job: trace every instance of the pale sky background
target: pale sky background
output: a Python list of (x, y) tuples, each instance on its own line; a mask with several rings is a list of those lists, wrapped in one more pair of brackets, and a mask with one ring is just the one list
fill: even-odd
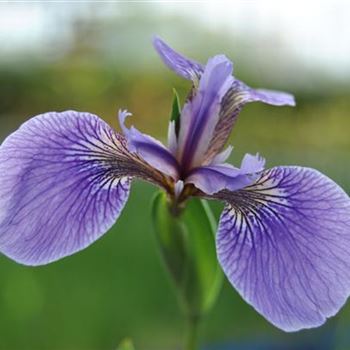
[[(307, 66), (317, 67), (341, 79), (350, 79), (350, 1), (332, 0), (307, 1), (248, 0), (244, 1), (181, 1), (135, 2), (99, 1), (94, 16), (103, 18), (123, 16), (123, 11), (127, 6), (129, 11), (141, 5), (145, 8), (149, 7), (155, 17), (160, 17), (164, 20), (179, 16), (202, 26), (211, 31), (224, 31), (256, 43), (256, 46), (271, 44), (278, 55), (282, 54), (287, 57), (291, 55), (297, 57), (298, 61)], [(70, 33), (74, 19), (83, 18), (88, 12), (91, 2), (85, 1), (0, 1), (0, 40), (1, 44), (0, 61), (12, 57), (20, 57), (23, 53), (47, 46), (55, 37), (56, 43), (69, 41)], [(131, 32), (133, 28), (132, 22), (130, 28)], [(268, 36), (268, 41), (264, 40)]]

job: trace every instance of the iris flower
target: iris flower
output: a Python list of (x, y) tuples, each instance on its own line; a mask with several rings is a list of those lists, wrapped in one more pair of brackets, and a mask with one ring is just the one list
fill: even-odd
[(258, 101), (273, 105), (294, 105), (294, 97), (285, 93), (251, 88), (233, 76), (233, 63), (223, 55), (214, 56), (204, 65), (180, 55), (157, 37), (153, 43), (163, 62), (177, 74), (192, 82), (192, 89), (181, 111), (181, 119), (170, 121), (167, 146), (132, 126), (128, 128), (124, 123), (129, 114), (126, 110), (118, 113), (123, 134), (118, 133), (96, 115), (77, 111), (51, 112), (33, 117), (5, 139), (0, 149), (0, 251), (16, 262), (27, 265), (43, 265), (57, 260), (86, 248), (109, 230), (120, 214), (127, 200), (132, 179), (137, 178), (153, 183), (166, 191), (168, 198), (180, 208), (192, 197), (220, 200), (226, 203), (219, 222), (216, 240), (218, 259), (229, 281), (244, 299), (273, 324), (286, 331), (290, 331), (319, 326), (342, 307), (350, 293), (350, 201), (348, 195), (333, 181), (314, 169), (295, 166), (280, 166), (264, 170), (264, 160), (258, 155), (245, 154), (239, 168), (227, 163), (232, 147), (224, 148), (240, 111), (246, 103)]

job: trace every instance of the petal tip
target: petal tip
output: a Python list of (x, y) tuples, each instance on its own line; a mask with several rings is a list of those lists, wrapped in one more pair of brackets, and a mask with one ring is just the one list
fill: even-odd
[(163, 45), (167, 46), (169, 45), (165, 44), (164, 40), (162, 40), (160, 36), (158, 34), (154, 34), (152, 37), (152, 42), (153, 46), (157, 51), (159, 47)]
[(119, 109), (118, 112), (118, 118), (120, 126), (125, 136), (127, 136), (129, 132), (129, 130), (125, 125), (125, 121), (127, 117), (132, 116), (132, 113), (125, 109)]

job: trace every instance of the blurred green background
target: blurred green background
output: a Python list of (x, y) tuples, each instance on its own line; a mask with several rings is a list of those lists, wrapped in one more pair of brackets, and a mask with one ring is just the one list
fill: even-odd
[[(232, 162), (239, 162), (243, 154), (260, 152), (267, 160), (267, 166), (294, 164), (314, 167), (330, 176), (350, 193), (350, 68), (349, 25), (346, 16), (350, 9), (344, 1), (322, 2), (320, 6), (287, 2), (232, 1), (218, 4), (162, 3), (0, 3), (0, 140), (30, 117), (48, 111), (73, 109), (97, 114), (117, 128), (116, 112), (120, 108), (128, 108), (134, 115), (132, 121), (139, 129), (165, 140), (173, 87), (177, 88), (183, 99), (190, 86), (164, 67), (151, 47), (151, 35), (158, 34), (179, 50), (204, 62), (212, 54), (225, 52), (235, 63), (235, 74), (251, 86), (286, 90), (296, 95), (297, 108), (280, 108), (257, 104), (245, 106), (230, 140), (235, 148)], [(50, 265), (38, 268), (22, 267), (4, 257), (0, 256), (0, 349), (79, 350), (114, 349), (124, 337), (132, 337), (138, 350), (174, 350), (180, 348), (183, 325), (172, 288), (160, 260), (152, 230), (149, 204), (155, 190), (151, 185), (135, 182), (124, 213), (108, 234), (85, 251)], [(321, 329), (286, 334), (273, 327), (244, 302), (226, 282), (219, 301), (202, 328), (203, 343), (207, 349), (264, 349), (300, 349), (350, 350), (350, 302)], [(215, 205), (214, 210), (218, 216), (222, 206)]]

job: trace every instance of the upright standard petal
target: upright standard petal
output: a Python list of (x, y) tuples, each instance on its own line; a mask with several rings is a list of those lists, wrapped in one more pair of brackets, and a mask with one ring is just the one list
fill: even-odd
[(204, 72), (200, 79), (198, 89), (195, 90), (194, 95), (185, 105), (181, 114), (181, 118), (178, 145), (178, 158), (185, 169), (188, 170), (203, 163), (203, 157), (208, 147), (208, 142), (211, 138), (219, 119), (220, 107), (220, 103), (232, 84), (232, 71), (233, 67), (231, 62), (224, 56), (220, 55), (209, 59)]
[(154, 182), (160, 181), (147, 168), (140, 159), (131, 156), (127, 150), (124, 138), (112, 130), (104, 121), (92, 114), (70, 111), (61, 113), (47, 113), (30, 119), (4, 141), (0, 148), (0, 251), (17, 262), (29, 265), (40, 265), (54, 261), (83, 249), (92, 243), (107, 231), (118, 217), (128, 197), (129, 191), (129, 176), (152, 178)]
[(293, 96), (287, 93), (261, 89), (253, 89), (248, 86), (236, 78), (231, 87), (225, 96), (222, 101), (219, 119), (206, 153), (206, 160), (210, 162), (214, 158), (217, 153), (222, 151), (229, 137), (236, 120), (240, 112), (244, 105), (250, 102), (261, 102), (272, 105), (279, 106), (295, 106), (295, 101)]
[[(242, 108), (247, 103), (257, 101), (277, 106), (281, 106), (285, 105), (292, 106), (296, 104), (293, 96), (287, 93), (261, 89), (252, 89), (241, 81), (232, 77), (232, 83), (230, 88), (222, 99), (221, 105), (218, 111), (219, 115), (214, 125), (216, 129), (211, 132), (210, 138), (205, 139), (210, 143), (206, 146), (204, 158), (202, 157), (205, 164), (209, 164), (218, 153), (222, 151), (232, 130), (238, 115)], [(176, 73), (186, 79), (192, 80), (195, 84), (194, 95), (196, 95), (198, 80), (203, 80), (202, 76), (205, 75), (205, 71), (210, 71), (208, 65), (203, 65), (193, 60), (187, 58), (175, 51), (159, 38), (156, 37), (153, 42), (155, 48), (166, 65)], [(188, 123), (191, 105), (189, 103), (184, 109), (181, 119), (181, 123)], [(224, 57), (219, 55), (210, 59), (208, 63), (212, 62), (215, 57)]]
[(172, 70), (177, 74), (186, 79), (190, 80), (194, 80), (198, 79), (201, 74), (204, 70), (203, 65), (193, 60), (189, 59), (182, 55), (178, 53), (170, 47), (163, 41), (159, 37), (155, 37), (153, 41), (154, 47), (165, 64)]
[(228, 279), (246, 301), (276, 326), (286, 331), (292, 331), (319, 326), (329, 317), (335, 315), (345, 302), (350, 293), (350, 200), (347, 194), (334, 182), (316, 170), (298, 167), (276, 167), (265, 172), (254, 185), (236, 192), (224, 191), (217, 196), (228, 203), (221, 216), (217, 239), (218, 258)]

